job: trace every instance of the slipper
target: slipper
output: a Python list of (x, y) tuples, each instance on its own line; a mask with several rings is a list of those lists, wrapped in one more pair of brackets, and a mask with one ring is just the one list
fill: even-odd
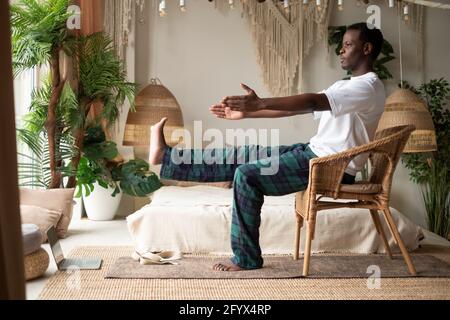
[(151, 252), (140, 253), (136, 251), (132, 255), (133, 260), (138, 261), (141, 265), (158, 264), (166, 264), (179, 265), (173, 260), (178, 260), (182, 258), (182, 253), (180, 252), (171, 251)]

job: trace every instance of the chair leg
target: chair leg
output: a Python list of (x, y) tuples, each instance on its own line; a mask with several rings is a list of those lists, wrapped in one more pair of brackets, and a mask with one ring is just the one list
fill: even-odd
[(390, 227), (392, 234), (392, 236), (396, 239), (397, 243), (399, 246), (402, 253), (404, 259), (407, 265), (409, 271), (411, 275), (417, 275), (415, 268), (412, 262), (409, 254), (403, 242), (393, 219), (390, 211), (389, 208), (387, 208), (383, 210), (383, 212), (387, 222)]
[(378, 210), (370, 210), (370, 213), (376, 228), (377, 232), (382, 240), (387, 253), (390, 259), (393, 259), (392, 253), (388, 242), (382, 225), (380, 219), (378, 212)]
[(303, 225), (303, 217), (300, 215), (296, 214), (297, 223), (296, 226), (296, 230), (294, 250), (294, 260), (298, 260), (299, 256), (300, 242), (300, 235), (301, 229)]
[(307, 221), (307, 227), (306, 240), (304, 254), (303, 276), (308, 276), (309, 272), (310, 257), (311, 249), (311, 243), (314, 236), (314, 233), (315, 221)]

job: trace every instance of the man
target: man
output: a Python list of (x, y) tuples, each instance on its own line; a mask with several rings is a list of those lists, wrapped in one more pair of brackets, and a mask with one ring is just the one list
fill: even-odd
[[(378, 122), (384, 109), (385, 99), (384, 86), (373, 71), (373, 65), (381, 50), (383, 38), (380, 30), (368, 27), (366, 23), (358, 23), (348, 27), (343, 39), (343, 45), (340, 55), (342, 69), (351, 71), (351, 79), (336, 82), (329, 88), (318, 94), (311, 93), (279, 98), (259, 98), (252, 89), (242, 84), (248, 95), (225, 97), (220, 104), (212, 106), (210, 110), (216, 117), (229, 120), (237, 120), (247, 118), (271, 118), (286, 117), (313, 112), (321, 117), (317, 135), (312, 138), (309, 144), (300, 143), (295, 145), (278, 147), (279, 154), (272, 159), (278, 162), (278, 172), (272, 175), (262, 175), (261, 170), (268, 162), (259, 161), (250, 161), (242, 165), (232, 164), (186, 164), (176, 165), (171, 162), (172, 149), (165, 144), (163, 129), (166, 119), (152, 127), (150, 162), (155, 165), (162, 163), (161, 177), (172, 179), (201, 181), (205, 182), (233, 180), (234, 197), (231, 235), (233, 256), (230, 263), (218, 264), (212, 267), (217, 271), (235, 271), (261, 268), (263, 264), (259, 242), (260, 215), (265, 195), (276, 196), (289, 194), (307, 189), (309, 174), (309, 162), (312, 158), (328, 156), (369, 142), (374, 136)], [(353, 183), (357, 171), (361, 170), (368, 157), (357, 157), (349, 164), (342, 183)], [(234, 156), (240, 152), (248, 154), (251, 147), (245, 146), (231, 150)], [(267, 148), (266, 152), (270, 160), (273, 148)], [(229, 155), (230, 150), (224, 150), (225, 155)]]

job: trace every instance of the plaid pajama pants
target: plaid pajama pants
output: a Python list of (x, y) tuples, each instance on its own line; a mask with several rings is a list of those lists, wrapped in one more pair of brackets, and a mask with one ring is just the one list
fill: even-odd
[[(231, 243), (233, 254), (232, 263), (244, 269), (254, 269), (263, 267), (263, 260), (259, 243), (259, 229), (261, 221), (261, 210), (264, 200), (264, 195), (273, 196), (287, 195), (307, 188), (309, 176), (309, 161), (317, 156), (308, 148), (308, 144), (299, 143), (291, 146), (263, 147), (254, 145), (230, 148), (205, 150), (175, 149), (169, 147), (165, 150), (160, 174), (161, 178), (186, 181), (209, 182), (233, 181), (233, 190), (234, 194), (232, 212)], [(271, 174), (262, 174), (263, 170), (267, 170), (273, 164), (278, 165), (278, 170), (272, 170)], [(222, 162), (216, 160), (214, 164), (210, 159), (222, 159)], [(257, 153), (257, 160), (253, 159)]]

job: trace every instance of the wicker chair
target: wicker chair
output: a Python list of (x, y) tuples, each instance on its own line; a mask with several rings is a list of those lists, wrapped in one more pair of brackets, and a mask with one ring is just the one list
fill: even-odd
[[(344, 207), (353, 208), (364, 208), (369, 210), (376, 229), (384, 244), (388, 255), (392, 260), (392, 254), (381, 224), (378, 210), (382, 211), (395, 241), (400, 249), (411, 275), (416, 275), (416, 271), (392, 217), (389, 207), (390, 194), (393, 175), (401, 154), (411, 133), (416, 128), (412, 125), (389, 128), (377, 133), (373, 142), (330, 156), (312, 159), (310, 163), (310, 173), (309, 184), (306, 190), (296, 194), (295, 206), (297, 221), (295, 243), (294, 260), (299, 260), (300, 232), (303, 225), (303, 221), (306, 220), (307, 228), (304, 256), (303, 276), (307, 276), (309, 271), (311, 242), (314, 238), (316, 217), (317, 211)], [(341, 184), (345, 169), (353, 158), (363, 154), (368, 154), (371, 161), (372, 168), (369, 181), (356, 183), (352, 185)], [(348, 202), (342, 202), (322, 201), (323, 196), (335, 199), (348, 199), (354, 201)]]

